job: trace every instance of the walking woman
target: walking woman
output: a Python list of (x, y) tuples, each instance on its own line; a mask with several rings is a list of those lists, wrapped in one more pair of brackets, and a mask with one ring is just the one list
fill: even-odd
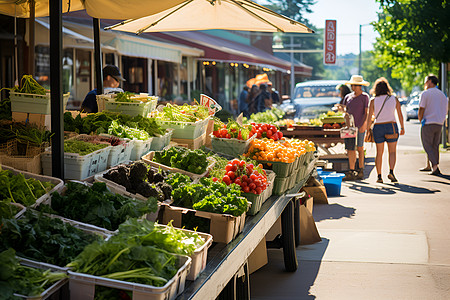
[(369, 104), (369, 111), (367, 119), (368, 128), (370, 128), (372, 124), (373, 116), (375, 116), (373, 131), (373, 134), (376, 145), (376, 156), (375, 163), (378, 176), (377, 182), (382, 184), (383, 180), (381, 175), (382, 169), (382, 161), (384, 149), (384, 143), (386, 142), (388, 147), (389, 161), (389, 170), (388, 178), (393, 182), (398, 182), (394, 174), (394, 169), (396, 162), (396, 149), (399, 132), (395, 117), (395, 110), (397, 113), (398, 119), (400, 123), (400, 135), (404, 135), (404, 120), (401, 110), (401, 106), (397, 98), (392, 93), (392, 89), (385, 77), (381, 77), (375, 81), (373, 88), (370, 92), (373, 96)]

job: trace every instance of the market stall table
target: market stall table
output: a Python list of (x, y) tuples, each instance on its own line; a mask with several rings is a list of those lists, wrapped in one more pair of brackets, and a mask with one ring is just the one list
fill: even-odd
[[(177, 299), (214, 299), (226, 288), (233, 288), (229, 295), (236, 295), (235, 293), (238, 288), (233, 285), (226, 285), (239, 271), (246, 263), (248, 258), (279, 218), (281, 215), (282, 231), (282, 242), (285, 265), (287, 271), (294, 271), (297, 269), (296, 244), (296, 235), (295, 224), (298, 223), (298, 214), (295, 214), (294, 209), (298, 204), (299, 192), (311, 174), (310, 172), (301, 182), (281, 196), (272, 196), (263, 204), (261, 210), (254, 216), (247, 217), (245, 226), (243, 232), (236, 237), (230, 244), (216, 244), (211, 247), (209, 251), (208, 260), (206, 268), (195, 281), (187, 283), (185, 290)], [(248, 299), (249, 291), (243, 288), (241, 297), (237, 296), (238, 299)], [(245, 271), (245, 275), (248, 280), (248, 271)]]
[(285, 137), (292, 138), (307, 139), (314, 142), (317, 145), (328, 147), (332, 144), (342, 143), (345, 141), (340, 136), (340, 129), (325, 129), (320, 126), (303, 126), (295, 125), (289, 129), (285, 126), (280, 126), (281, 131)]

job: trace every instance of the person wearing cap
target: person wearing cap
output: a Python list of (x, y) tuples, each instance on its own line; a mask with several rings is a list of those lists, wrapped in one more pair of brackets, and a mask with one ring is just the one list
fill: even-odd
[[(345, 138), (344, 140), (349, 162), (349, 170), (343, 180), (359, 180), (364, 178), (364, 138), (367, 124), (366, 120), (368, 112), (369, 99), (369, 95), (362, 90), (362, 86), (368, 86), (369, 82), (365, 81), (361, 75), (352, 75), (350, 81), (345, 83), (350, 85), (353, 92), (345, 96), (342, 104), (346, 113), (346, 121), (348, 126), (349, 119), (349, 115), (352, 115), (354, 120), (354, 126), (358, 128), (357, 138)], [(356, 161), (356, 151), (358, 151), (359, 168), (355, 169)]]
[(267, 84), (267, 89), (270, 94), (271, 94), (272, 102), (274, 104), (281, 104), (280, 101), (279, 93), (274, 88), (273, 90), (272, 82), (269, 81)]
[[(123, 92), (123, 89), (119, 88), (121, 81), (125, 81), (118, 67), (113, 65), (108, 65), (103, 68), (102, 74), (103, 72), (103, 82), (104, 94), (107, 94)], [(96, 97), (97, 93), (97, 89), (95, 88), (87, 94), (81, 106), (81, 109), (83, 112), (94, 113), (98, 112), (98, 107)]]

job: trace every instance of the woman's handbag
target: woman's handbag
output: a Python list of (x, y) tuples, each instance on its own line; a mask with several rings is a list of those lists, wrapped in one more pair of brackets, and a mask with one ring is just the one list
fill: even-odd
[(352, 115), (349, 115), (350, 121), (350, 126), (342, 127), (340, 130), (340, 137), (343, 138), (356, 138), (358, 130), (358, 128), (354, 126), (354, 119)]
[[(375, 142), (373, 134), (373, 128), (374, 124), (372, 124), (368, 129), (364, 139), (364, 142), (373, 143)], [(380, 110), (375, 118), (376, 119), (377, 119), (381, 112), (387, 99), (391, 96), (387, 95)], [(395, 133), (395, 130), (394, 131)]]

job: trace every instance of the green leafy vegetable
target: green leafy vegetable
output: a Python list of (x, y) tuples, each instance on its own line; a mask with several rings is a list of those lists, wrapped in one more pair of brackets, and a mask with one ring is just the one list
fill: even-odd
[(207, 107), (200, 105), (191, 105), (185, 104), (180, 106), (176, 105), (167, 104), (161, 111), (156, 112), (156, 118), (165, 121), (170, 121), (191, 122), (195, 122), (199, 120), (203, 120), (209, 117), (209, 112)]
[(82, 156), (83, 156), (96, 151), (104, 148), (108, 146), (107, 144), (95, 144), (88, 142), (73, 139), (71, 140), (65, 140), (64, 143), (64, 151), (67, 153), (77, 153)]
[(200, 149), (192, 150), (182, 147), (172, 147), (165, 150), (160, 151), (156, 151), (153, 160), (154, 161), (171, 167), (176, 168), (197, 174), (201, 174), (205, 172), (208, 165), (208, 162), (206, 153)]

